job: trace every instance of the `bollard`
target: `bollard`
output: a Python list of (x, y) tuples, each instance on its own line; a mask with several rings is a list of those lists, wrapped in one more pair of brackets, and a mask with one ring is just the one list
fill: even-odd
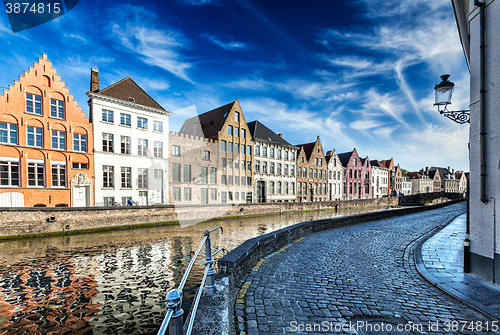
[(182, 335), (183, 331), (183, 311), (181, 307), (183, 294), (181, 290), (177, 289), (173, 289), (168, 292), (166, 299), (166, 304), (168, 309), (173, 311), (173, 312), (169, 326), (169, 335)]
[(209, 268), (207, 274), (207, 282), (206, 291), (208, 296), (211, 296), (215, 294), (215, 278), (214, 280), (215, 271), (213, 267), (213, 261), (211, 253), (210, 231), (206, 230), (204, 235), (208, 237), (207, 238), (205, 242), (206, 252), (206, 259), (205, 263)]

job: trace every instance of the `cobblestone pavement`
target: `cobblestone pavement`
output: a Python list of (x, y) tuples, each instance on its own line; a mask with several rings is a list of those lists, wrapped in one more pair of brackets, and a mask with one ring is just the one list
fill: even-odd
[(396, 334), (395, 330), (405, 327), (417, 334), (500, 334), (490, 329), (500, 326), (429, 284), (416, 271), (412, 253), (416, 243), (422, 236), (440, 225), (465, 212), (465, 204), (461, 203), (440, 209), (314, 233), (289, 245), (260, 261), (248, 275), (238, 294), (235, 307), (236, 319), (240, 334), (331, 334), (335, 333), (372, 334), (366, 330), (387, 330), (382, 334)]

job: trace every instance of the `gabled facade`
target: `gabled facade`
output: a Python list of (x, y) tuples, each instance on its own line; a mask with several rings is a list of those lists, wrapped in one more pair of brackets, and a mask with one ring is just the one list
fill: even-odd
[(342, 181), (343, 171), (342, 164), (337, 154), (335, 149), (332, 151), (328, 151), (326, 157), (328, 169), (328, 196), (327, 200), (342, 200)]
[(394, 189), (397, 191), (401, 191), (402, 193), (402, 185), (403, 177), (401, 169), (399, 163), (395, 168), (395, 184)]
[(439, 192), (443, 191), (441, 184), (442, 184), (442, 177), (439, 170), (429, 170), (428, 174), (429, 178), (433, 180), (433, 192)]
[(388, 169), (380, 161), (376, 160), (370, 161), (372, 172), (372, 194), (373, 198), (380, 198), (384, 195), (388, 195), (388, 175), (389, 177)]
[(298, 201), (327, 201), (327, 163), (323, 151), (322, 145), (319, 136), (315, 142), (298, 145), (299, 149), (297, 165), (298, 165), (297, 171), (298, 171), (297, 183), (300, 189), (297, 193)]
[(434, 182), (432, 178), (431, 180), (428, 175), (425, 175), (422, 170), (421, 172), (408, 172), (407, 175), (411, 184), (411, 194), (430, 193), (434, 192), (433, 191), (433, 186)]
[(71, 94), (44, 53), (42, 58), (36, 63), (7, 89), (0, 96), (0, 207), (61, 207), (74, 206), (81, 207), (94, 205), (94, 167), (92, 126)]
[(180, 133), (210, 139), (218, 144), (219, 167), (217, 173), (220, 184), (218, 198), (220, 203), (241, 203), (253, 201), (253, 145), (252, 138), (238, 99), (235, 101), (189, 119), (185, 121), (181, 128)]
[(459, 181), (455, 179), (455, 174), (448, 166), (448, 169), (440, 167), (431, 167), (430, 170), (430, 174), (434, 171), (439, 171), (440, 179), (441, 183), (440, 187), (442, 188), (440, 190), (445, 192), (452, 193), (458, 193), (459, 191), (459, 186), (460, 182)]
[(401, 191), (403, 195), (411, 195), (412, 193), (412, 183), (407, 175), (404, 175), (402, 178), (402, 189)]
[(348, 200), (366, 198), (371, 197), (371, 166), (368, 157), (361, 159), (358, 154), (356, 148), (353, 151), (337, 154), (342, 164), (344, 172), (343, 175), (343, 200)]
[(459, 187), (458, 192), (463, 194), (467, 189), (467, 179), (465, 173), (462, 171), (458, 171), (456, 172), (455, 173), (455, 179), (458, 180), (459, 185), (457, 186)]
[(168, 161), (168, 142), (169, 116), (172, 114), (164, 109), (129, 77), (122, 80), (104, 89), (99, 90), (99, 72), (95, 69), (91, 69), (91, 76), (90, 91), (86, 93), (89, 97), (90, 114), (93, 125), (95, 154), (95, 179), (96, 185), (95, 194), (97, 206), (127, 205), (129, 199), (141, 205), (168, 203), (168, 177), (170, 173)]
[(254, 157), (254, 202), (296, 202), (296, 186), (297, 182), (296, 171), (296, 167), (297, 147), (295, 147), (282, 138), (282, 134), (277, 134), (258, 121), (253, 121), (248, 123), (248, 128), (253, 139)]
[(382, 160), (381, 162), (386, 169), (387, 167), (388, 173), (388, 187), (387, 194), (391, 194), (391, 191), (396, 190), (396, 169), (393, 158), (392, 158), (388, 160)]

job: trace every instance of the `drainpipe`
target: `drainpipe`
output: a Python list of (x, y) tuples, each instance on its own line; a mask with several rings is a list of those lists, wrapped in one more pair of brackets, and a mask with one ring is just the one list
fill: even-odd
[(485, 3), (478, 0), (474, 0), (474, 6), (479, 7), (480, 13), (480, 54), (480, 165), (480, 199), (485, 205), (488, 201), (486, 191), (486, 122), (485, 118), (486, 98), (485, 57), (485, 43), (484, 39), (485, 21)]

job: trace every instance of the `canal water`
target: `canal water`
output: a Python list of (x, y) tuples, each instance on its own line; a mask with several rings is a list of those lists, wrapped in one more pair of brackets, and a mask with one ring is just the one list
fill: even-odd
[[(169, 290), (178, 286), (189, 262), (203, 238), (203, 231), (222, 225), (224, 230), (223, 236), (219, 231), (212, 233), (212, 251), (222, 247), (230, 251), (247, 239), (280, 229), (303, 221), (342, 216), (377, 210), (378, 209), (360, 209), (326, 210), (283, 214), (205, 222), (189, 225), (170, 225), (78, 235), (6, 241), (0, 243), (0, 334), (156, 334), (166, 312), (165, 295)], [(192, 292), (202, 279), (204, 257), (199, 257), (199, 261), (194, 267), (185, 287), (192, 290), (185, 293), (186, 299), (192, 298)]]

